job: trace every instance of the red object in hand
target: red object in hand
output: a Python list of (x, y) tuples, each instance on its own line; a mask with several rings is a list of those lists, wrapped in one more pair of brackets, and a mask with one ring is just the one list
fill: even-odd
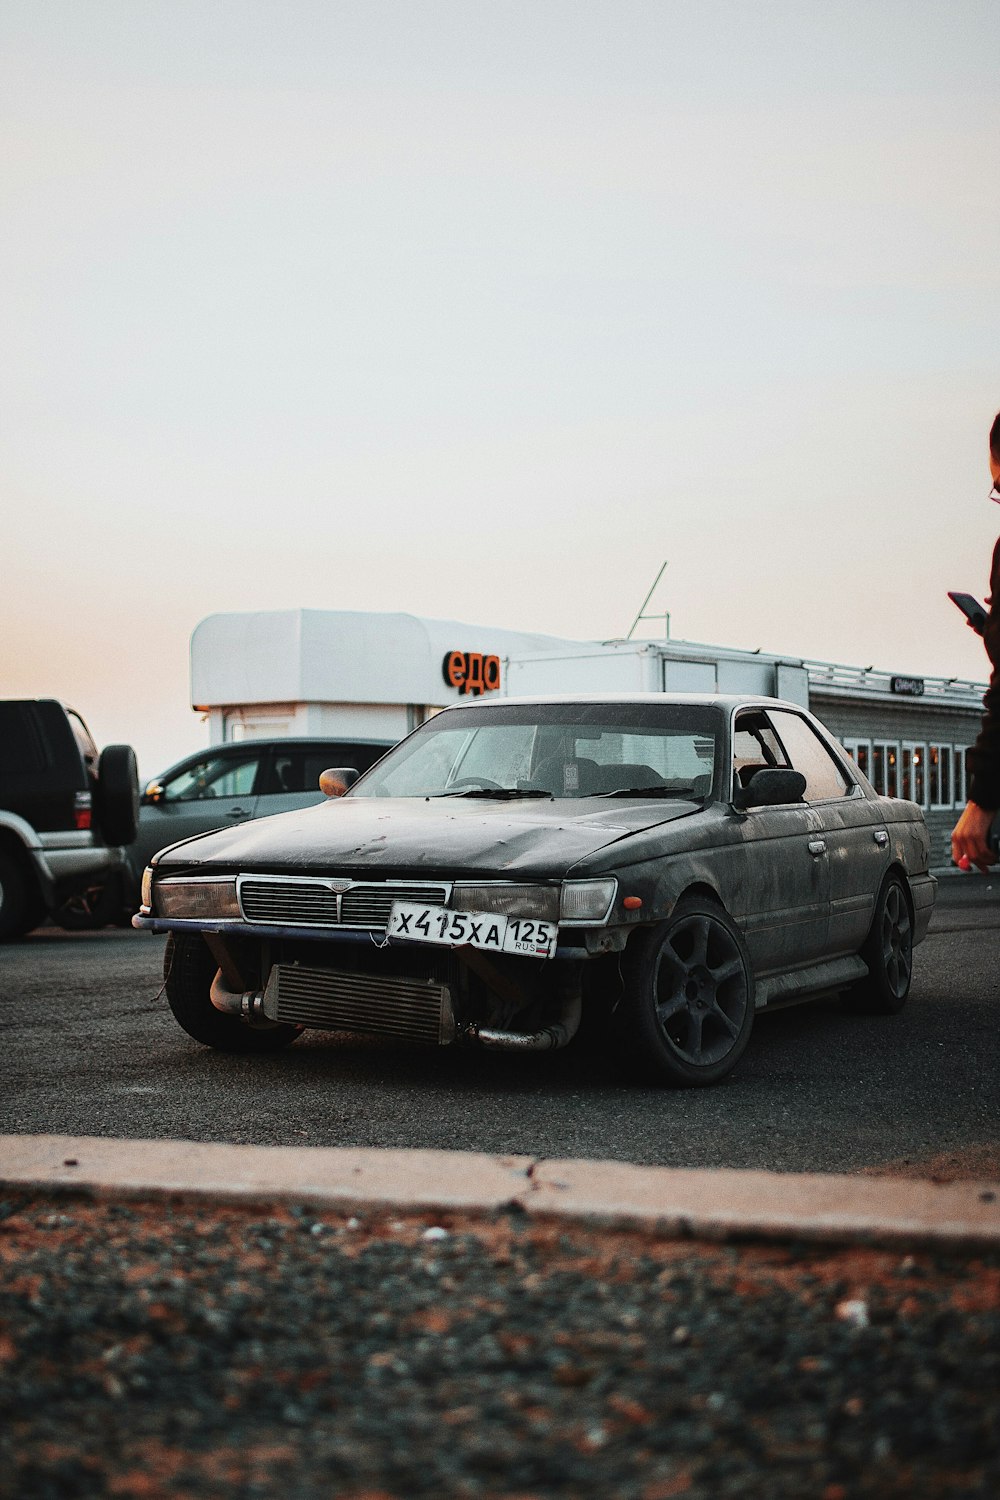
[(963, 871), (968, 872), (971, 868), (971, 861), (967, 855), (963, 854), (958, 861), (958, 868)]

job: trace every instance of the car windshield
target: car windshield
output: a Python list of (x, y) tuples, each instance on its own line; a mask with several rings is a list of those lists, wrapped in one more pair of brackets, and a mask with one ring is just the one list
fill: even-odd
[(711, 795), (723, 725), (722, 712), (707, 705), (664, 702), (531, 704), (495, 703), (437, 715), (386, 756), (349, 794), (360, 797), (483, 797), (487, 798), (678, 797), (703, 799)]

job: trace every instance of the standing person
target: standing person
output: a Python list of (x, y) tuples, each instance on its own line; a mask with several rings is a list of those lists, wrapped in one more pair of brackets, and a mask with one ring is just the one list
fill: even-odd
[[(956, 864), (965, 861), (984, 870), (998, 859), (988, 842), (990, 828), (1000, 806), (1000, 539), (993, 551), (990, 580), (989, 611), (983, 631), (985, 645), (992, 667), (989, 686), (983, 700), (985, 711), (979, 736), (968, 755), (968, 763), (971, 774), (968, 802), (952, 834), (952, 855)], [(989, 442), (989, 464), (993, 485), (989, 498), (1000, 503), (1000, 412), (991, 427)]]

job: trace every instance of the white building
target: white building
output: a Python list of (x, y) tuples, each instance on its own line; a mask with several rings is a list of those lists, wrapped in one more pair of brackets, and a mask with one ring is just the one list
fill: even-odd
[(590, 643), (510, 630), (394, 614), (305, 610), (216, 614), (199, 623), (190, 642), (193, 707), (207, 716), (211, 744), (250, 736), (292, 734), (401, 737), (433, 712), (471, 692), (494, 691), (504, 694), (623, 691), (748, 691), (808, 703), (808, 674), (800, 661), (678, 642), (622, 641)]

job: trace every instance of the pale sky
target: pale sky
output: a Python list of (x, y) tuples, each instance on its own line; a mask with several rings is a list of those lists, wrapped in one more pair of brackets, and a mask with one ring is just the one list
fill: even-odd
[(670, 563), (650, 608), (670, 610), (672, 637), (927, 675), (986, 678), (983, 649), (945, 596), (953, 588), (984, 594), (1000, 510), (987, 502), (986, 431), (1000, 403), (1000, 7), (995, 0), (464, 0), (0, 0), (0, 696), (60, 696), (80, 708), (100, 742), (131, 740), (148, 776), (208, 739), (189, 703), (188, 650), (193, 626), (213, 611), (304, 607), (397, 611), (596, 640), (625, 634), (664, 558)]

